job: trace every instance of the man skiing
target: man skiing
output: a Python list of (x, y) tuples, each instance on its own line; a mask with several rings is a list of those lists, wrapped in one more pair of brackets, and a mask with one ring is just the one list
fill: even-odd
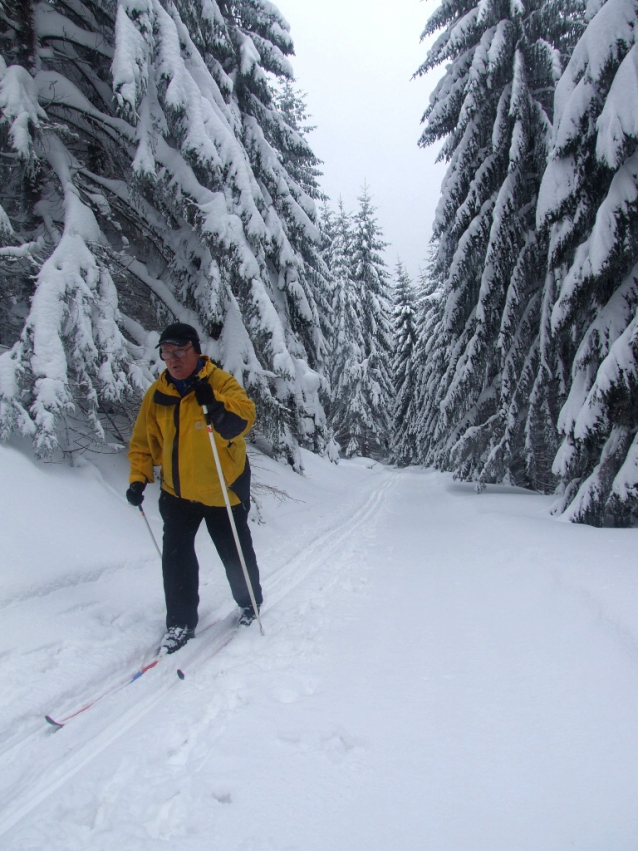
[[(166, 622), (167, 631), (161, 646), (163, 652), (173, 653), (194, 636), (198, 618), (199, 567), (195, 551), (195, 536), (203, 519), (224, 566), (233, 597), (242, 610), (240, 622), (249, 624), (255, 616), (225, 503), (223, 489), (227, 486), (232, 512), (257, 606), (262, 602), (259, 572), (248, 523), (250, 500), (250, 470), (244, 437), (255, 422), (255, 406), (233, 376), (218, 367), (202, 353), (197, 330), (186, 323), (173, 323), (161, 333), (158, 348), (167, 368), (145, 393), (129, 445), (130, 483), (126, 496), (132, 506), (141, 506), (146, 483), (154, 481), (153, 466), (161, 467), (160, 513), (164, 522), (162, 566), (167, 615)], [(212, 427), (225, 482), (219, 481), (203, 411), (205, 404)]]

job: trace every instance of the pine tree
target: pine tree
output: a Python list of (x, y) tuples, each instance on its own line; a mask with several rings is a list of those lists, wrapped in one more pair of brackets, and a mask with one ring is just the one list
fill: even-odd
[(638, 172), (638, 81), (636, 75), (638, 9), (632, 0), (609, 0), (592, 6), (591, 12), (600, 7), (589, 23), (557, 88), (553, 148), (542, 186), (538, 213), (539, 225), (550, 228), (547, 318), (549, 344), (562, 385), (559, 429), (563, 439), (554, 468), (565, 490), (559, 508), (571, 520), (599, 525), (609, 522), (627, 526), (638, 513)]
[(334, 215), (329, 205), (327, 197), (322, 196), (318, 225), (319, 231), (319, 254), (321, 265), (317, 270), (313, 278), (315, 300), (319, 316), (320, 327), (325, 343), (325, 373), (328, 379), (324, 388), (326, 395), (326, 404), (329, 404), (330, 393), (329, 388), (331, 367), (330, 362), (330, 340), (334, 323), (332, 304), (334, 285), (332, 277), (332, 245), (335, 234), (335, 222)]
[(419, 277), (415, 316), (416, 340), (412, 357), (412, 367), (414, 388), (403, 423), (397, 436), (397, 456), (408, 459), (413, 463), (432, 464), (429, 454), (431, 447), (422, 436), (432, 434), (436, 425), (435, 418), (438, 414), (430, 402), (437, 391), (439, 380), (445, 369), (447, 355), (442, 334), (438, 333), (444, 305), (442, 289), (438, 280), (431, 273), (435, 252), (433, 246), (426, 267)]
[(359, 207), (353, 219), (351, 272), (355, 304), (360, 316), (363, 360), (360, 361), (355, 400), (351, 405), (352, 414), (350, 430), (351, 434), (348, 454), (353, 454), (355, 443), (361, 455), (387, 455), (394, 399), (391, 368), (392, 343), (390, 281), (381, 252), (388, 246), (383, 240), (383, 233), (377, 221), (367, 185), (364, 185), (359, 201)]
[(402, 465), (408, 464), (414, 459), (416, 450), (416, 439), (410, 414), (416, 393), (416, 365), (415, 358), (417, 339), (416, 316), (416, 299), (413, 285), (403, 264), (399, 259), (396, 270), (393, 303), (394, 337), (393, 378), (396, 396), (393, 414), (393, 429), (396, 435), (392, 457), (398, 463)]
[[(108, 73), (110, 52), (99, 35), (105, 17), (98, 8), (90, 14), (96, 31), (83, 30), (75, 14), (65, 19), (51, 4), (26, 3), (0, 9), (2, 49), (10, 64), (0, 59), (0, 109), (2, 130), (3, 246), (1, 257), (3, 285), (2, 342), (11, 347), (0, 356), (0, 436), (5, 437), (13, 430), (32, 436), (37, 453), (48, 456), (60, 443), (60, 425), (80, 410), (95, 435), (105, 436), (98, 411), (125, 399), (131, 388), (142, 385), (144, 365), (133, 365), (119, 324), (114, 269), (98, 218), (102, 196), (92, 196), (83, 171), (98, 144), (116, 167), (124, 162), (125, 131), (117, 120), (109, 126), (94, 126), (100, 107), (109, 111), (109, 93), (101, 82)], [(91, 104), (78, 88), (86, 79), (87, 66), (95, 70)], [(73, 64), (74, 74), (63, 75), (68, 66)]]
[(444, 61), (449, 63), (425, 114), (426, 127), (421, 138), (422, 146), (445, 139), (440, 157), (449, 161), (434, 225), (436, 251), (428, 276), (439, 285), (439, 297), (428, 300), (427, 323), (432, 324), (434, 364), (423, 371), (421, 426), (424, 459), (468, 479), (546, 486), (546, 470), (537, 470), (529, 451), (528, 402), (539, 361), (538, 331), (541, 314), (545, 247), (536, 234), (534, 215), (536, 199), (550, 141), (553, 89), (579, 30), (580, 3), (545, 2), (511, 3), (500, 0), (445, 0), (427, 24), (424, 36), (445, 27), (418, 73), (424, 73)]
[(293, 48), (286, 22), (268, 0), (181, 0), (167, 5), (155, 0), (127, 0), (106, 4), (85, 0), (69, 3), (33, 3), (33, 16), (16, 21), (2, 5), (3, 53), (10, 61), (1, 67), (0, 108), (2, 112), (3, 186), (13, 187), (3, 198), (2, 255), (12, 305), (0, 314), (0, 340), (11, 348), (0, 356), (0, 420), (3, 437), (15, 429), (33, 436), (38, 453), (47, 455), (59, 448), (72, 411), (83, 411), (93, 434), (101, 437), (104, 413), (116, 411), (149, 382), (156, 363), (155, 330), (174, 318), (190, 322), (200, 329), (206, 351), (243, 382), (258, 402), (259, 425), (279, 451), (297, 464), (296, 442), (316, 448), (322, 441), (326, 422), (321, 401), (325, 351), (314, 294), (322, 274), (316, 208), (291, 164), (312, 156), (306, 143), (277, 105), (270, 80), (293, 77), (288, 58)]
[(326, 197), (320, 187), (319, 179), (322, 175), (320, 168), (322, 162), (314, 153), (307, 143), (308, 136), (316, 127), (307, 123), (310, 119), (305, 102), (305, 93), (301, 90), (294, 87), (292, 80), (285, 78), (274, 92), (274, 101), (275, 105), (284, 118), (287, 126), (297, 133), (299, 138), (284, 148), (287, 157), (284, 163), (288, 172), (304, 190), (309, 197), (317, 200), (326, 201)]
[[(336, 232), (336, 223), (335, 216), (327, 198), (323, 198), (320, 212), (319, 227), (321, 236), (320, 245), (321, 256), (328, 274), (331, 275), (332, 269), (332, 246)], [(340, 211), (343, 206), (340, 200), (339, 205)]]
[(335, 440), (348, 456), (359, 450), (358, 436), (360, 399), (358, 395), (361, 368), (365, 349), (356, 294), (352, 277), (352, 266), (351, 262), (353, 237), (351, 219), (340, 198), (336, 218), (326, 206), (323, 213), (326, 263), (329, 269), (332, 292), (331, 311), (333, 322), (329, 337), (329, 372), (331, 392), (328, 419)]

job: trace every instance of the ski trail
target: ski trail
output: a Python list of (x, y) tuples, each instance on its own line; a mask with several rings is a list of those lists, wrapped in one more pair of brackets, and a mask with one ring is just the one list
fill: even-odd
[[(112, 674), (96, 684), (89, 683), (83, 697), (79, 699), (67, 689), (66, 693), (54, 700), (48, 708), (49, 712), (57, 718), (70, 720), (81, 713), (80, 705), (89, 704), (87, 711), (104, 699), (113, 697), (142, 677), (133, 678), (140, 669), (157, 658), (156, 651), (158, 642), (154, 642), (153, 647), (147, 647), (145, 651), (139, 655), (143, 662), (137, 665), (133, 664), (129, 665), (127, 675)], [(0, 748), (0, 758), (8, 762), (19, 756), (23, 749), (42, 733), (42, 713), (35, 719), (32, 713), (28, 716), (22, 716), (25, 720), (19, 732), (4, 742)], [(197, 638), (207, 634), (214, 627), (218, 627), (223, 618), (217, 617), (200, 622)], [(188, 650), (194, 649), (189, 646)]]
[[(4, 801), (2, 805), (11, 810), (11, 815), (0, 821), (0, 836), (5, 833), (26, 815), (50, 796), (62, 785), (140, 721), (173, 688), (180, 683), (176, 675), (176, 665), (165, 664), (156, 677), (159, 681), (150, 693), (125, 710), (104, 727), (99, 734), (69, 755), (45, 778), (41, 778), (36, 787), (27, 793), (21, 790), (15, 796)], [(236, 632), (236, 617), (234, 612), (213, 627), (213, 634), (207, 642), (190, 655), (190, 662), (203, 656), (214, 656), (226, 646)], [(61, 731), (50, 731), (49, 735), (61, 735)]]
[(324, 530), (309, 542), (305, 543), (295, 555), (287, 559), (270, 578), (265, 585), (267, 592), (267, 603), (263, 611), (278, 603), (289, 593), (297, 587), (322, 563), (338, 554), (347, 540), (354, 536), (359, 528), (365, 525), (380, 508), (388, 493), (397, 484), (399, 473), (384, 471), (383, 479), (379, 482), (363, 504), (352, 514), (345, 514), (342, 521)]
[[(148, 673), (140, 683), (146, 683), (147, 694), (119, 713), (95, 735), (82, 744), (67, 742), (67, 746), (76, 748), (62, 755), (54, 765), (33, 784), (29, 775), (22, 784), (2, 801), (4, 816), (0, 815), (0, 836), (5, 834), (27, 815), (142, 720), (172, 688), (179, 687), (179, 680), (176, 675), (177, 664), (169, 666), (165, 664)], [(343, 519), (321, 531), (310, 542), (304, 543), (273, 572), (265, 586), (267, 600), (263, 613), (277, 605), (325, 562), (336, 557), (346, 541), (369, 522), (381, 509), (389, 493), (399, 479), (399, 473), (383, 469), (363, 502), (350, 513), (344, 512)], [(192, 671), (197, 664), (220, 653), (235, 634), (236, 630), (225, 628), (233, 615), (229, 615), (211, 627), (212, 635), (200, 645), (195, 641), (181, 651), (180, 666)], [(73, 736), (76, 725), (56, 731), (44, 729), (44, 719), (42, 736), (30, 732), (18, 742), (14, 739), (2, 757), (20, 752), (21, 759), (28, 761), (28, 750), (42, 747), (42, 737)], [(113, 694), (114, 700), (130, 702), (137, 693), (124, 689)]]

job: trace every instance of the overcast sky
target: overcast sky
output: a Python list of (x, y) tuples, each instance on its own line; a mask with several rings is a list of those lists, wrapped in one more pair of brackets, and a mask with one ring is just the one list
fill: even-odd
[(391, 4), (384, 0), (274, 0), (290, 26), (296, 54), (292, 61), (298, 86), (306, 93), (306, 105), (317, 128), (308, 138), (315, 153), (324, 161), (322, 187), (335, 207), (340, 195), (347, 210), (355, 211), (363, 182), (367, 181), (387, 243), (386, 260), (393, 274), (399, 256), (414, 279), (425, 259), (445, 165), (434, 163), (440, 145), (424, 150), (416, 144), (422, 130), (421, 117), (429, 102), (429, 94), (443, 69), (425, 78), (410, 79), (426, 56), (426, 47), (419, 38), (429, 17), (438, 5), (438, 0), (394, 0)]

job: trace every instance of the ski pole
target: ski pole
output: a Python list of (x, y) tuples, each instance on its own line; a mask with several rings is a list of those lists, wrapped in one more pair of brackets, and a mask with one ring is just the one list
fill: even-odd
[(248, 572), (243, 551), (238, 534), (228, 495), (226, 482), (223, 473), (212, 426), (209, 420), (208, 413), (208, 407), (205, 405), (202, 406), (205, 416), (211, 445), (217, 471), (222, 490), (227, 511), (236, 546), (250, 598), (256, 618), (258, 622), (261, 634), (264, 635), (264, 632), (251, 581)]
[(161, 560), (162, 554), (152, 530), (148, 520), (143, 509), (141, 505), (139, 505), (139, 510), (145, 522), (156, 549)]

